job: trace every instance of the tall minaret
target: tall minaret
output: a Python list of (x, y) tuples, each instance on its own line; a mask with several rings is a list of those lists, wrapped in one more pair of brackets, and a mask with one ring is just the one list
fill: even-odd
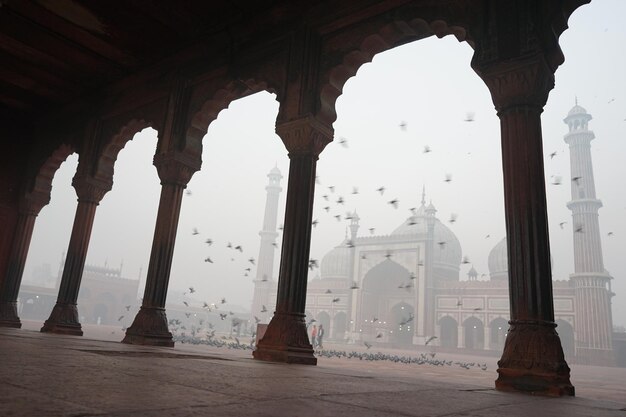
[[(278, 236), (276, 229), (277, 223), (279, 194), (282, 190), (280, 183), (282, 176), (280, 171), (276, 166), (268, 173), (269, 182), (266, 188), (267, 193), (263, 227), (259, 234), (261, 238), (256, 275), (254, 282), (255, 286), (251, 311), (252, 316), (256, 316), (260, 319), (262, 323), (268, 323), (273, 313), (274, 305), (270, 305), (271, 299), (271, 294), (275, 289), (276, 283), (273, 277), (274, 255), (277, 247), (276, 240)], [(262, 311), (264, 306), (267, 311)]]
[(576, 315), (575, 320), (576, 342), (576, 362), (585, 364), (602, 365), (609, 365), (613, 364), (611, 298), (610, 283), (611, 277), (604, 268), (599, 226), (598, 211), (603, 204), (596, 196), (590, 147), (590, 143), (595, 137), (593, 132), (588, 129), (588, 122), (593, 118), (577, 102), (563, 121), (569, 126), (569, 131), (564, 138), (570, 149), (571, 179), (571, 201), (566, 204), (572, 214), (575, 271), (569, 276), (575, 290)]

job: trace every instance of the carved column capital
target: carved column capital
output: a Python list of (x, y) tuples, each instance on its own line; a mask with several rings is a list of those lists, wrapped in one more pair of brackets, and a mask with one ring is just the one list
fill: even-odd
[(99, 203), (107, 192), (111, 190), (113, 184), (111, 180), (106, 180), (95, 178), (91, 176), (82, 174), (78, 174), (73, 178), (72, 185), (76, 191), (79, 202), (85, 202), (99, 204)]
[(475, 58), (472, 62), (472, 67), (488, 86), (496, 109), (500, 113), (512, 108), (520, 106), (537, 107), (541, 112), (545, 105), (550, 91), (554, 86), (554, 73), (550, 68), (543, 54), (537, 53), (529, 56), (485, 64), (480, 63)]
[(318, 156), (328, 143), (332, 142), (334, 133), (332, 127), (321, 122), (311, 115), (304, 117), (276, 124), (276, 132), (281, 138), (290, 154), (297, 155), (301, 155), (305, 154)]
[(184, 187), (187, 185), (194, 173), (200, 169), (201, 161), (200, 161), (181, 153), (168, 152), (170, 153), (159, 154), (155, 154), (153, 163), (157, 169), (161, 184), (167, 184), (178, 185)]

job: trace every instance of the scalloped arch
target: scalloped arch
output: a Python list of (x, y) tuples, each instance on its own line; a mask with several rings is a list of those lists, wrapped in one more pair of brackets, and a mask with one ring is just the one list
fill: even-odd
[(49, 196), (52, 188), (52, 183), (54, 176), (61, 165), (69, 156), (75, 153), (75, 149), (71, 146), (67, 144), (63, 144), (54, 150), (41, 165), (38, 170), (36, 175), (26, 191), (28, 193), (41, 193)]
[(335, 107), (336, 101), (342, 93), (345, 83), (356, 74), (359, 68), (364, 64), (372, 61), (373, 57), (379, 53), (407, 43), (435, 35), (440, 38), (449, 35), (454, 35), (460, 43), (467, 40), (467, 32), (464, 27), (451, 25), (442, 20), (435, 20), (429, 23), (420, 17), (407, 21), (397, 20), (386, 24), (380, 28), (378, 32), (364, 37), (357, 48), (345, 54), (341, 63), (327, 70), (325, 80), (320, 89), (320, 119), (329, 124), (333, 123), (337, 117)]
[(241, 98), (263, 91), (267, 91), (273, 94), (273, 89), (269, 88), (267, 82), (250, 79), (246, 80), (231, 80), (225, 86), (214, 91), (208, 98), (204, 100), (197, 110), (192, 110), (192, 115), (189, 122), (187, 130), (186, 141), (184, 148), (188, 150), (194, 150), (201, 153), (202, 146), (201, 141), (206, 134), (210, 125), (218, 116), (221, 111), (229, 107), (230, 103), (235, 100)]
[(98, 178), (112, 180), (114, 172), (114, 166), (119, 153), (129, 141), (133, 139), (134, 135), (149, 127), (153, 127), (153, 123), (141, 118), (134, 118), (120, 128), (117, 133), (112, 136), (110, 140), (106, 141), (106, 145), (102, 149), (97, 159), (95, 175)]

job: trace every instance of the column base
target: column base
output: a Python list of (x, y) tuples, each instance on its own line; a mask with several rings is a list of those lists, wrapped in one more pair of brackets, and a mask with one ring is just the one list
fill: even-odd
[(13, 301), (14, 302), (0, 302), (0, 327), (21, 328), (22, 325), (19, 317), (17, 313), (17, 302)]
[(82, 328), (78, 318), (78, 313), (76, 304), (63, 304), (57, 302), (52, 311), (49, 318), (45, 322), (40, 332), (45, 332), (70, 335), (82, 336), (83, 334)]
[(575, 390), (570, 381), (570, 369), (565, 360), (560, 340), (555, 330), (556, 324), (552, 322), (530, 321), (519, 321), (513, 320), (509, 322), (510, 326), (506, 340), (502, 357), (498, 363), (498, 378), (495, 382), (496, 390), (522, 392), (541, 395), (554, 396), (574, 396)]
[(258, 360), (298, 364), (313, 365), (317, 365), (317, 359), (314, 355), (314, 351), (308, 336), (303, 314), (291, 313), (275, 313), (269, 324), (264, 336), (259, 342), (257, 348), (253, 353), (253, 357)]
[(122, 343), (140, 345), (145, 345), (167, 347), (174, 347), (174, 343), (171, 332), (169, 332), (167, 319), (165, 309), (157, 307), (144, 307), (142, 306), (136, 316), (132, 324), (127, 330)]

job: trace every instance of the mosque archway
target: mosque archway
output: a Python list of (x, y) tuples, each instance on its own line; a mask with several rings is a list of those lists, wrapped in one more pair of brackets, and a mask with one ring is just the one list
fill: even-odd
[(335, 315), (333, 322), (333, 327), (332, 338), (335, 340), (342, 340), (345, 338), (345, 334), (347, 329), (347, 316), (345, 312), (340, 312)]
[(503, 318), (497, 318), (492, 320), (490, 324), (490, 344), (489, 348), (494, 350), (498, 350), (503, 349), (505, 340), (507, 335), (509, 326), (507, 320)]
[(104, 304), (100, 303), (95, 305), (93, 312), (94, 322), (97, 324), (106, 324), (109, 319), (109, 310), (107, 306)]
[(466, 349), (484, 349), (484, 326), (482, 321), (475, 317), (470, 317), (463, 322), (464, 330), (464, 340)]
[(415, 327), (415, 315), (413, 307), (407, 303), (402, 302), (395, 305), (391, 310), (390, 318), (391, 322), (390, 331), (390, 340), (395, 346), (404, 347), (412, 345), (412, 341)]
[(319, 327), (322, 326), (324, 330), (324, 339), (328, 339), (331, 333), (330, 330), (331, 328), (330, 323), (331, 325), (331, 320), (330, 316), (327, 312), (323, 311), (317, 314), (317, 319), (318, 333), (319, 331)]
[(564, 320), (560, 319), (556, 321), (557, 326), (556, 330), (560, 338), (563, 350), (565, 356), (567, 361), (573, 361), (575, 354), (575, 348), (574, 331), (572, 325)]
[(440, 345), (443, 347), (452, 348), (456, 348), (458, 345), (458, 324), (456, 320), (448, 316), (442, 317), (439, 322), (440, 330)]
[(358, 328), (364, 341), (375, 338), (378, 333), (384, 332), (389, 334), (391, 342), (397, 339), (398, 324), (403, 319), (394, 316), (393, 305), (403, 307), (409, 306), (412, 313), (414, 309), (407, 303), (413, 300), (413, 288), (405, 289), (400, 287), (405, 285), (411, 281), (409, 271), (394, 261), (387, 259), (368, 271), (363, 279), (359, 309)]

